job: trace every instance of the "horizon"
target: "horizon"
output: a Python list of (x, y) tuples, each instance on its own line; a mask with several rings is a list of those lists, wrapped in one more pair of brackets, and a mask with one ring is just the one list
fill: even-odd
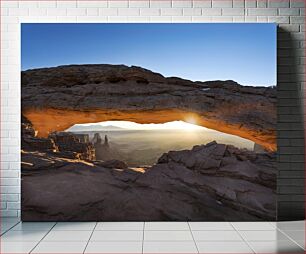
[(251, 86), (276, 86), (276, 24), (253, 24), (249, 23), (239, 24), (214, 23), (210, 24), (202, 23), (181, 24), (177, 23), (150, 23), (146, 24), (136, 23), (80, 24), (65, 23), (61, 24), (55, 24), (23, 23), (21, 27), (21, 39), (22, 71), (31, 69), (46, 68), (67, 65), (98, 64), (108, 64), (132, 66), (138, 66), (161, 74), (166, 77), (177, 77), (194, 81), (233, 80), (242, 85)]
[(146, 124), (142, 124), (130, 121), (107, 121), (95, 123), (77, 124), (73, 125), (65, 131), (70, 131), (70, 129), (77, 128), (79, 128), (83, 126), (86, 127), (94, 126), (109, 127), (117, 127), (122, 129), (123, 130), (187, 130), (185, 131), (201, 130), (210, 131), (210, 129), (192, 123), (188, 123), (184, 121), (179, 120), (177, 121), (172, 121), (164, 123), (154, 124), (155, 123)]

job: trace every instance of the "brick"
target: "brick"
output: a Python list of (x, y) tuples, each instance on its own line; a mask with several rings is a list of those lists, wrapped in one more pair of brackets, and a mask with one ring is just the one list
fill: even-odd
[(161, 11), (161, 15), (170, 16), (179, 16), (183, 14), (183, 12), (182, 8), (162, 8)]
[(8, 202), (7, 204), (7, 208), (10, 209), (14, 210), (15, 209), (16, 210), (20, 209), (21, 205), (20, 202)]
[(18, 8), (18, 3), (20, 2), (16, 1), (1, 1), (1, 8)]
[(89, 16), (98, 16), (99, 12), (99, 9), (97, 8), (87, 8), (86, 11), (86, 15)]
[(77, 2), (75, 1), (70, 1), (72, 0), (68, 1), (64, 1), (60, 0), (61, 1), (57, 1), (57, 8), (76, 8), (77, 6)]
[(225, 7), (232, 8), (233, 6), (233, 1), (231, 0), (212, 0), (212, 6), (213, 8), (217, 7), (218, 9), (218, 7), (227, 8)]
[(276, 16), (277, 14), (277, 9), (275, 8), (251, 8), (247, 9), (247, 15), (254, 16)]
[(232, 8), (234, 9), (229, 8), (225, 8), (223, 9), (222, 10), (222, 15), (225, 16), (241, 16), (245, 14), (245, 9), (243, 8)]
[(228, 17), (224, 16), (215, 16), (217, 17), (212, 17), (212, 22), (232, 22), (233, 20), (233, 18), (229, 16)]
[(136, 0), (130, 0), (129, 3), (129, 7), (132, 8), (146, 8), (150, 7), (150, 1), (148, 0), (140, 0), (142, 1)]
[(212, 17), (206, 16), (194, 16), (196, 17), (192, 17), (192, 21), (195, 22), (210, 22), (212, 21)]
[(296, 8), (280, 8), (279, 11), (279, 15), (284, 16), (292, 16), (292, 15), (296, 16), (300, 14), (300, 9)]
[(285, 16), (275, 16), (271, 17), (268, 17), (268, 22), (274, 22), (280, 24), (289, 24), (289, 17)]
[(208, 16), (221, 16), (222, 12), (222, 9), (220, 8), (202, 8), (202, 15), (205, 16), (203, 15)]
[(127, 17), (129, 23), (130, 22), (134, 22), (138, 23), (137, 22), (141, 23), (148, 22), (146, 23), (150, 22), (150, 17), (134, 16), (130, 16), (132, 17)]
[(17, 217), (18, 215), (18, 211), (16, 210), (5, 210), (1, 211), (1, 216), (4, 217)]
[(290, 23), (295, 24), (304, 24), (305, 22), (305, 17), (297, 16), (291, 16), (290, 19)]
[(85, 16), (86, 14), (86, 9), (84, 8), (68, 8), (67, 11), (67, 16)]
[(32, 16), (43, 16), (47, 15), (47, 9), (45, 8), (30, 8), (29, 11), (29, 15)]
[(0, 198), (1, 196), (1, 201), (18, 201), (19, 199), (19, 195), (17, 194), (5, 194), (1, 193)]
[(260, 0), (258, 1), (257, 2), (257, 7), (260, 8), (266, 8), (268, 5), (267, 0)]
[(303, 0), (290, 0), (290, 7), (303, 7), (301, 8), (305, 7), (305, 1)]
[(138, 8), (119, 8), (118, 11), (118, 15), (121, 16), (121, 15), (124, 16), (139, 16), (140, 12)]
[(12, 16), (28, 16), (29, 14), (29, 9), (25, 8), (26, 9), (18, 8), (10, 8), (9, 11), (9, 15)]
[(192, 21), (192, 17), (188, 16), (173, 16), (172, 18), (172, 22), (182, 23), (186, 22), (187, 23)]
[(18, 178), (19, 176), (19, 170), (1, 170), (1, 174), (0, 172), (1, 177), (8, 178)]
[(171, 0), (150, 0), (150, 7), (157, 8), (169, 8), (173, 5), (171, 5)]
[(203, 7), (205, 8), (212, 7), (212, 1), (210, 0), (194, 0), (193, 3), (193, 7)]
[(77, 7), (84, 8), (106, 8), (108, 6), (107, 1), (101, 1), (97, 0), (99, 1), (94, 1), (90, 0), (92, 1), (77, 1)]
[(276, 7), (277, 8), (288, 7), (290, 6), (290, 2), (287, 0), (269, 0), (268, 3), (268, 7), (274, 7), (272, 8)]
[(116, 8), (99, 8), (99, 15), (104, 16), (117, 16), (118, 14), (118, 9)]
[(39, 1), (38, 3), (38, 7), (41, 8), (41, 7), (44, 8), (55, 8), (57, 5), (56, 1)]
[(183, 11), (183, 15), (186, 16), (198, 16), (202, 14), (202, 9), (200, 8), (184, 8)]
[(192, 0), (173, 0), (172, 3), (172, 7), (176, 8), (179, 7), (192, 7)]
[(108, 1), (108, 7), (124, 8), (125, 7), (127, 8), (129, 4), (128, 5), (128, 0), (119, 0), (117, 1)]
[(150, 22), (158, 22), (156, 23), (165, 22), (163, 23), (167, 22), (171, 22), (172, 20), (173, 19), (169, 16), (163, 16), (165, 17), (159, 16), (153, 16), (151, 17), (150, 18)]
[(248, 8), (253, 8), (257, 7), (257, 5), (256, 0), (245, 0), (245, 7)]
[[(257, 22), (259, 22), (264, 23), (262, 22), (267, 23), (268, 21), (268, 17), (261, 16), (257, 16), (259, 17), (256, 17), (257, 18)], [(251, 17), (254, 18), (255, 18), (255, 17)]]
[(161, 11), (159, 10), (161, 9), (155, 8), (141, 8), (140, 11), (140, 15), (143, 16), (159, 16)]
[(20, 184), (20, 182), (18, 178), (3, 178), (1, 175), (1, 186), (16, 186)]
[(245, 21), (245, 17), (243, 16), (233, 16), (233, 22), (241, 23)]
[(66, 16), (67, 14), (67, 10), (66, 8), (58, 9), (60, 8), (56, 8), (52, 9), (47, 9), (47, 15), (50, 16)]
[(279, 27), (281, 30), (282, 32), (282, 30), (288, 32), (299, 32), (300, 30), (300, 26), (296, 24), (280, 24)]

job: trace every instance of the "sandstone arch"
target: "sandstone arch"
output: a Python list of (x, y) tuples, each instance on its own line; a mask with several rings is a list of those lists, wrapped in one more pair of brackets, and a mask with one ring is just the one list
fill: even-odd
[(22, 112), (32, 123), (39, 136), (46, 136), (53, 131), (65, 130), (75, 124), (80, 123), (98, 122), (112, 120), (122, 120), (140, 123), (162, 123), (177, 120), (194, 121), (199, 125), (252, 140), (270, 151), (276, 151), (276, 89), (264, 87), (244, 87), (233, 81), (222, 81), (194, 82), (177, 78), (166, 78), (159, 74), (137, 67), (129, 67), (122, 65), (72, 65), (32, 70), (22, 72)]

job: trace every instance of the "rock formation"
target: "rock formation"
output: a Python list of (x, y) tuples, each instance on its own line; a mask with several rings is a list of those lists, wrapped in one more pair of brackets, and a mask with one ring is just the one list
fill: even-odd
[(110, 146), (107, 135), (104, 136), (104, 141), (102, 144), (102, 139), (99, 133), (95, 133), (94, 136), (94, 137), (91, 142), (92, 142), (95, 149), (96, 159), (99, 160), (108, 161), (106, 160), (120, 159), (120, 156), (117, 151)]
[(89, 135), (85, 134), (78, 134), (67, 132), (54, 132), (49, 135), (49, 138), (53, 140), (58, 148), (59, 152), (61, 152), (62, 156), (64, 156), (70, 158), (75, 158), (85, 160), (94, 160), (96, 159), (94, 146), (89, 142)]
[(276, 151), (276, 89), (267, 87), (244, 87), (233, 81), (220, 81), (194, 82), (178, 78), (166, 78), (161, 75), (139, 67), (129, 67), (122, 65), (73, 65), (22, 71), (22, 112), (33, 124), (40, 137), (47, 137), (52, 131), (62, 131), (78, 123), (89, 123), (111, 120), (123, 120), (141, 123), (162, 123), (176, 120), (191, 121), (203, 126), (223, 132), (249, 139), (262, 146), (267, 150)]
[(86, 221), (90, 220), (133, 221), (141, 221), (145, 220), (156, 221), (168, 220), (175, 221), (179, 220), (200, 221), (238, 221), (275, 220), (276, 195), (275, 190), (276, 181), (275, 154), (257, 154), (253, 152), (239, 149), (232, 146), (212, 142), (206, 145), (195, 146), (190, 150), (168, 152), (161, 157), (156, 165), (141, 172), (128, 168), (121, 161), (103, 162), (93, 162), (75, 161), (58, 157), (51, 153), (26, 152), (22, 153), (23, 171), (22, 219), (26, 221)]

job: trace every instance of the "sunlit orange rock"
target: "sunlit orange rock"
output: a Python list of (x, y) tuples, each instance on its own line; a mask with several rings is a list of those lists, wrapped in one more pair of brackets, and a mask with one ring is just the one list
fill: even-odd
[(76, 124), (116, 120), (130, 121), (140, 123), (161, 123), (179, 120), (190, 122), (215, 130), (249, 139), (262, 146), (269, 151), (276, 151), (276, 89), (269, 87), (244, 87), (233, 81), (220, 81), (194, 82), (178, 78), (166, 78), (161, 75), (139, 67), (129, 67), (122, 65), (71, 65), (58, 67), (30, 70), (22, 72), (22, 113), (31, 121), (38, 136), (43, 137), (54, 131), (62, 131)]

